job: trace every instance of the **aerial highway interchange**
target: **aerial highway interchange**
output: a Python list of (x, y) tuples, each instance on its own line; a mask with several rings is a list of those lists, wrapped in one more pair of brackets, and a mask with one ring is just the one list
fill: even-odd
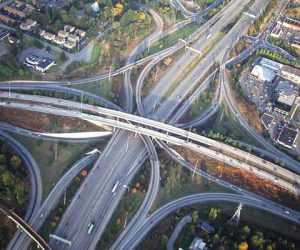
[[(112, 246), (112, 249), (134, 249), (154, 226), (174, 210), (199, 202), (212, 201), (225, 201), (238, 202), (263, 209), (297, 223), (300, 223), (300, 213), (284, 207), (197, 169), (196, 173), (205, 177), (238, 193), (234, 194), (212, 193), (187, 196), (169, 203), (149, 216), (149, 211), (154, 201), (160, 181), (160, 166), (156, 147), (162, 148), (175, 160), (192, 171), (193, 166), (178, 154), (169, 144), (180, 146), (208, 156), (233, 167), (239, 168), (269, 181), (292, 193), (299, 195), (300, 171), (300, 164), (270, 144), (245, 121), (235, 105), (230, 93), (226, 71), (226, 65), (239, 62), (250, 56), (257, 48), (266, 47), (293, 60), (298, 60), (278, 47), (266, 43), (266, 30), (258, 37), (253, 39), (253, 46), (229, 61), (229, 53), (237, 42), (246, 32), (255, 19), (262, 13), (268, 4), (268, 0), (257, 0), (250, 4), (250, 1), (232, 0), (210, 20), (204, 20), (203, 15), (223, 1), (216, 1), (201, 13), (188, 12), (179, 0), (172, 0), (172, 6), (182, 12), (187, 20), (164, 32), (162, 18), (154, 11), (144, 6), (154, 19), (156, 27), (153, 33), (139, 44), (129, 55), (123, 68), (101, 75), (69, 81), (54, 82), (12, 81), (0, 83), (0, 106), (66, 117), (74, 117), (95, 124), (101, 129), (106, 126), (112, 135), (103, 152), (95, 151), (78, 161), (59, 181), (42, 205), (41, 200), (41, 187), (39, 170), (28, 152), (3, 131), (8, 130), (45, 139), (56, 139), (65, 140), (65, 134), (46, 132), (38, 133), (9, 126), (1, 126), (1, 135), (17, 147), (22, 155), (27, 158), (32, 180), (33, 197), (24, 220), (36, 231), (41, 227), (47, 215), (56, 205), (64, 190), (87, 162), (95, 161), (91, 171), (75, 195), (59, 223), (54, 234), (71, 242), (71, 249), (95, 249), (97, 244), (131, 181), (145, 161), (149, 158), (151, 165), (151, 174), (149, 187), (145, 198), (138, 211)], [(203, 123), (216, 112), (222, 102), (226, 102), (237, 120), (264, 148), (270, 155), (279, 157), (285, 164), (285, 168), (255, 155), (203, 136), (190, 132), (178, 127), (189, 128), (193, 125), (177, 124), (196, 97), (205, 90), (205, 86), (214, 78), (218, 71), (219, 78), (215, 99), (206, 113), (196, 120), (197, 125)], [(107, 78), (124, 73), (124, 87), (125, 99), (124, 108), (98, 96), (69, 88), (68, 85), (87, 83)], [(138, 56), (153, 43), (170, 33), (183, 27), (194, 20), (204, 24), (186, 41), (180, 41), (171, 47), (137, 61)], [(102, 103), (106, 108), (57, 98), (17, 93), (13, 90), (27, 90), (42, 89), (63, 92), (73, 91), (74, 95), (86, 95)], [(153, 67), (160, 61), (180, 50), (183, 50), (145, 97), (141, 97), (141, 90), (145, 79)], [(18, 231), (8, 246), (9, 249), (27, 249), (32, 239)], [(144, 63), (148, 63), (138, 76), (135, 100), (131, 79), (131, 68)], [(66, 249), (66, 243), (51, 239), (48, 247), (55, 249)], [(74, 140), (93, 139), (93, 135), (82, 132), (79, 138), (74, 135)], [(86, 231), (91, 221), (95, 222), (94, 232), (87, 237)], [(232, 22), (236, 22), (226, 34), (221, 35), (223, 29)], [(208, 72), (215, 65), (219, 65), (217, 70), (208, 76)], [(199, 81), (203, 82), (195, 94), (191, 95)], [(213, 47), (205, 54), (204, 50), (213, 42)], [(280, 10), (287, 2), (280, 1)], [(270, 23), (275, 21), (275, 15)], [(191, 64), (194, 67), (188, 70)]]

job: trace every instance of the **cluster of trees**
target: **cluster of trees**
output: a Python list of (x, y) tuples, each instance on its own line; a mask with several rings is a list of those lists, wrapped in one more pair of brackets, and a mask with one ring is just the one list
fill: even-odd
[(293, 61), (291, 61), (283, 57), (282, 56), (267, 49), (261, 48), (263, 49), (258, 49), (256, 53), (257, 56), (262, 56), (267, 58), (278, 62), (283, 64), (298, 68), (300, 68), (300, 66), (297, 62)]
[(11, 52), (7, 54), (2, 58), (0, 60), (0, 78), (9, 78), (15, 76), (27, 76), (31, 74), (25, 69), (25, 67), (21, 64), (19, 63), (15, 55), (15, 53)]
[(41, 26), (48, 31), (55, 33), (59, 30), (63, 28), (65, 24), (71, 24), (82, 29), (87, 30), (88, 34), (96, 31), (94, 26), (98, 24), (88, 16), (79, 17), (80, 6), (76, 5), (73, 5), (64, 9), (50, 8), (46, 8), (48, 7), (43, 8), (39, 11), (35, 9), (31, 14), (31, 18), (38, 21)]
[(279, 0), (274, 0), (269, 2), (267, 7), (259, 17), (255, 20), (254, 24), (251, 25), (249, 31), (248, 29), (248, 34), (251, 35), (256, 35), (260, 32), (262, 28), (262, 24), (265, 24), (266, 22), (266, 18), (270, 16), (272, 12), (278, 4)]
[(4, 141), (0, 140), (0, 199), (10, 206), (16, 209), (20, 213), (25, 212), (26, 202), (28, 198), (28, 191), (27, 172), (25, 167), (21, 159), (13, 149), (7, 145)]
[[(211, 244), (213, 249), (224, 249), (241, 250), (254, 249), (261, 250), (265, 249), (270, 250), (280, 249), (285, 250), (291, 250), (296, 249), (295, 243), (291, 242), (284, 238), (275, 234), (271, 231), (260, 228), (244, 224), (237, 228), (232, 224), (228, 224), (228, 216), (220, 209), (212, 207), (209, 211), (208, 215), (202, 212), (198, 212), (198, 210), (194, 210), (192, 213), (193, 220), (191, 224), (186, 226), (178, 239), (176, 245), (185, 249), (187, 249), (195, 236), (202, 238), (207, 244)], [(209, 223), (215, 228), (214, 232), (209, 234), (205, 231), (195, 227), (198, 223), (198, 219), (208, 218)], [(164, 234), (161, 239), (162, 244), (168, 239), (167, 235)]]

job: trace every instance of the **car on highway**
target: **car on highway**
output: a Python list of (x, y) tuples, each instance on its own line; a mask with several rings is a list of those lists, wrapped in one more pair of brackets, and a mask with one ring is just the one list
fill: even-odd
[(87, 233), (90, 234), (93, 232), (95, 224), (94, 222), (90, 222), (88, 225), (88, 229)]

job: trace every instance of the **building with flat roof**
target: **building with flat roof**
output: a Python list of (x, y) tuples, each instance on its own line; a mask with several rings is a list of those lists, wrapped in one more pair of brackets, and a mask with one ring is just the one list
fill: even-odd
[(282, 32), (282, 29), (276, 26), (275, 26), (272, 31), (270, 35), (273, 37), (278, 38), (280, 38), (282, 34), (283, 30)]
[(266, 130), (268, 130), (268, 132), (271, 126), (274, 121), (274, 116), (271, 115), (267, 113), (264, 113), (261, 118), (261, 121)]
[(31, 55), (27, 56), (24, 62), (24, 64), (35, 69), (44, 73), (46, 71), (51, 67), (54, 65), (55, 65), (55, 61), (51, 59), (41, 56), (40, 56), (33, 54), (29, 54)]
[(268, 68), (276, 73), (279, 73), (281, 69), (282, 69), (284, 65), (282, 64), (271, 60), (263, 57), (260, 62), (260, 66), (261, 65), (267, 68)]
[(300, 21), (298, 21), (298, 20), (287, 17), (285, 17), (282, 22), (282, 25), (287, 28), (295, 30), (300, 31)]
[(270, 69), (266, 67), (259, 65), (255, 65), (251, 72), (251, 75), (255, 76), (259, 81), (264, 82), (274, 82), (272, 81), (276, 78), (276, 74)]
[(300, 70), (286, 65), (282, 68), (281, 75), (282, 77), (289, 80), (290, 81), (296, 83), (298, 85), (300, 85)]
[(295, 144), (298, 134), (298, 130), (296, 129), (289, 128), (286, 124), (282, 129), (276, 141), (281, 145), (287, 148), (291, 149), (295, 148), (296, 145)]

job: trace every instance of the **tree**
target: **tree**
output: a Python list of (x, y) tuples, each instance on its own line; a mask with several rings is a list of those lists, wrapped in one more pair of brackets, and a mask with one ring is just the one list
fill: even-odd
[(248, 226), (244, 226), (242, 229), (242, 232), (244, 236), (248, 236), (250, 234), (251, 230)]
[(238, 245), (238, 249), (241, 250), (247, 250), (248, 248), (248, 244), (245, 240), (244, 242), (242, 242)]
[(263, 233), (259, 232), (255, 232), (257, 233), (251, 238), (251, 243), (255, 249), (263, 249), (264, 242), (265, 242), (264, 238)]
[(1, 179), (4, 185), (8, 187), (13, 187), (15, 184), (15, 179), (14, 175), (10, 172), (8, 171), (4, 171), (2, 174)]
[(195, 225), (198, 221), (198, 211), (195, 210), (192, 214), (192, 220)]
[(15, 168), (16, 169), (21, 166), (21, 162), (22, 163), (20, 158), (18, 157), (20, 156), (14, 155), (13, 155), (10, 160), (10, 162), (11, 166)]
[(214, 221), (215, 220), (216, 220), (218, 216), (219, 210), (215, 208), (211, 208), (210, 212), (209, 213), (209, 218)]
[(88, 6), (85, 6), (84, 10), (87, 15), (91, 15), (93, 11), (92, 7), (90, 5), (86, 5)]
[(167, 235), (163, 235), (161, 241), (162, 246), (166, 247), (168, 243), (168, 239), (169, 240)]

